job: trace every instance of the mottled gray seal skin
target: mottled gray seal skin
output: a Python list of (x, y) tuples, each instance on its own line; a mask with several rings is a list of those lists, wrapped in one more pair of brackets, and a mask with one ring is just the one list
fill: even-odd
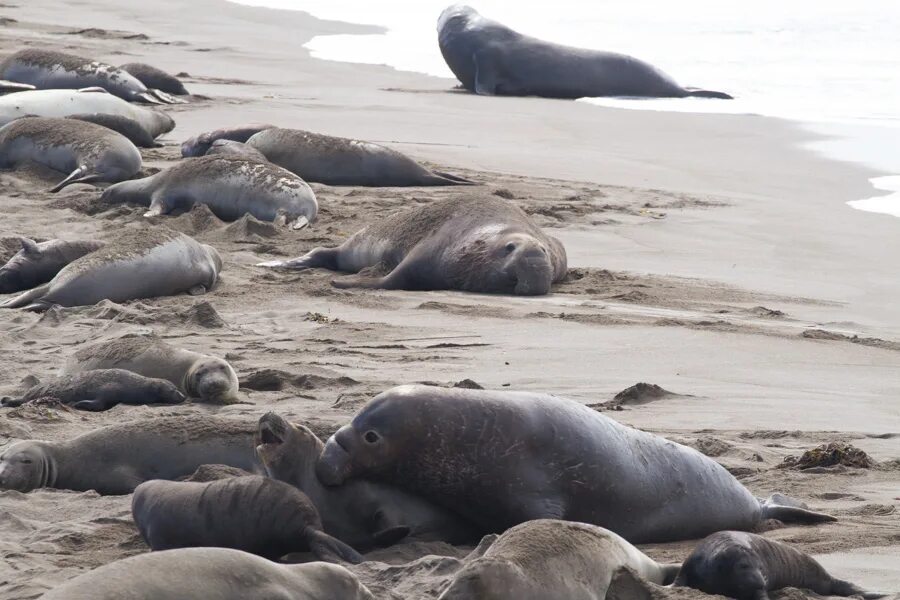
[(139, 484), (151, 479), (174, 479), (191, 475), (202, 464), (223, 464), (256, 473), (262, 472), (254, 451), (255, 426), (252, 422), (201, 415), (181, 415), (176, 417), (146, 419), (97, 429), (64, 442), (22, 441), (7, 447), (0, 455), (0, 488), (27, 492), (40, 488), (68, 489), (78, 491), (94, 490), (103, 495), (130, 494)]
[(226, 140), (245, 143), (254, 135), (260, 132), (274, 127), (273, 125), (252, 123), (244, 125), (224, 128), (200, 134), (183, 142), (181, 146), (182, 157), (196, 157), (205, 155), (216, 140)]
[(66, 118), (89, 122), (97, 124), (117, 132), (124, 136), (136, 146), (146, 148), (158, 147), (162, 145), (154, 141), (152, 135), (139, 123), (131, 118), (120, 115), (99, 113), (92, 113), (88, 114), (79, 114), (67, 116)]
[(485, 18), (468, 6), (452, 5), (442, 13), (437, 24), (439, 47), (446, 62), (466, 90), (482, 95), (537, 96), (568, 99), (611, 96), (636, 97), (686, 97), (691, 96), (730, 99), (729, 95), (721, 92), (682, 87), (666, 74), (648, 63), (623, 54), (570, 47), (523, 35), (497, 22)]
[(105, 411), (120, 403), (133, 405), (152, 404), (177, 404), (185, 401), (185, 396), (174, 384), (167, 380), (145, 377), (129, 371), (120, 369), (99, 369), (61, 376), (47, 383), (35, 385), (18, 398), (3, 398), (0, 402), (3, 407), (15, 407), (40, 398), (52, 398), (75, 409), (91, 411)]
[(553, 598), (572, 600), (604, 600), (613, 575), (618, 568), (629, 567), (645, 580), (660, 585), (672, 583), (680, 565), (660, 565), (621, 537), (606, 529), (588, 524), (556, 520), (539, 519), (520, 524), (503, 533), (482, 555), (471, 560), (455, 575), (450, 585), (440, 596), (440, 600), (545, 600)]
[(804, 522), (834, 521), (833, 517), (791, 506), (773, 506), (756, 498), (722, 466), (695, 450), (646, 432), (629, 428), (577, 402), (544, 394), (439, 388), (431, 386), (410, 385), (393, 388), (375, 397), (329, 439), (317, 465), (317, 475), (325, 485), (339, 485), (351, 478), (362, 478), (389, 483), (449, 508), (489, 531), (499, 532), (524, 521), (547, 517), (604, 526), (632, 543), (661, 542), (695, 538), (726, 529), (748, 530), (765, 518)]
[(164, 215), (176, 210), (188, 210), (196, 204), (206, 204), (215, 215), (223, 220), (234, 221), (248, 213), (260, 220), (273, 221), (281, 217), (290, 222), (302, 217), (310, 222), (315, 220), (318, 210), (316, 196), (307, 183), (289, 171), (270, 163), (230, 156), (214, 156), (184, 159), (170, 168), (145, 178), (127, 181), (108, 187), (101, 196), (103, 202), (130, 202), (149, 207), (146, 217)]
[(443, 541), (454, 544), (472, 543), (479, 538), (482, 532), (460, 517), (419, 497), (388, 485), (363, 481), (350, 481), (338, 487), (324, 487), (315, 474), (315, 462), (325, 446), (314, 433), (302, 425), (289, 423), (271, 411), (261, 418), (258, 425), (257, 453), (269, 476), (294, 486), (306, 494), (318, 509), (326, 532), (357, 548), (365, 550), (378, 546), (388, 546), (404, 539), (420, 541)]
[(295, 129), (269, 128), (252, 136), (246, 143), (260, 151), (268, 160), (291, 171), (307, 181), (339, 186), (343, 185), (384, 187), (395, 186), (425, 186), (472, 185), (470, 181), (445, 173), (431, 172), (400, 152), (377, 144), (358, 140), (336, 137)]
[(278, 564), (254, 555), (236, 550), (219, 548), (189, 548), (142, 554), (110, 563), (74, 578), (42, 596), (40, 600), (121, 600), (125, 597), (133, 600), (376, 600), (372, 594), (351, 571), (339, 565), (322, 562), (287, 565)]
[(172, 346), (155, 336), (127, 336), (87, 346), (74, 353), (65, 364), (63, 374), (79, 373), (87, 370), (116, 368), (123, 369), (148, 377), (164, 379), (174, 384), (186, 395), (204, 402), (218, 404), (230, 404), (238, 401), (238, 378), (229, 363), (220, 358)]
[(78, 89), (92, 87), (99, 87), (118, 97), (131, 102), (137, 101), (157, 104), (174, 102), (170, 96), (157, 90), (150, 90), (136, 78), (124, 70), (102, 62), (66, 53), (50, 50), (32, 48), (15, 52), (0, 62), (0, 78), (15, 82), (33, 85), (38, 89)]
[(127, 138), (108, 128), (84, 121), (39, 117), (26, 117), (12, 122), (0, 128), (0, 168), (13, 168), (33, 162), (68, 175), (49, 191), (56, 192), (73, 183), (118, 182), (133, 176), (140, 170), (142, 163), (140, 152)]
[(674, 582), (674, 586), (695, 588), (709, 594), (719, 594), (742, 600), (768, 600), (768, 592), (787, 587), (807, 589), (824, 596), (861, 596), (867, 599), (882, 598), (887, 594), (866, 592), (849, 582), (832, 577), (820, 564), (808, 555), (781, 542), (750, 533), (735, 531), (723, 531), (712, 534), (701, 541), (684, 563)]
[(567, 272), (566, 252), (559, 240), (545, 234), (527, 215), (512, 203), (493, 196), (449, 198), (393, 214), (362, 229), (336, 248), (317, 248), (296, 260), (261, 262), (258, 266), (293, 269), (322, 268), (353, 273), (372, 267), (385, 268), (391, 272), (384, 276), (353, 276), (334, 280), (334, 286), (416, 290), (435, 290), (450, 289), (476, 292), (539, 295), (550, 293), (552, 283), (562, 280)]
[(128, 63), (118, 67), (133, 76), (150, 89), (154, 89), (174, 95), (189, 95), (189, 93), (181, 82), (174, 76), (148, 64), (142, 63)]
[(265, 156), (260, 152), (244, 143), (231, 140), (219, 139), (212, 143), (205, 155), (208, 156), (217, 155), (230, 156), (259, 161), (268, 162)]
[(78, 240), (69, 241), (57, 239), (39, 243), (27, 238), (22, 238), (22, 249), (7, 261), (0, 269), (0, 293), (6, 294), (29, 289), (49, 281), (64, 267), (75, 260), (104, 246), (104, 241)]
[(358, 564), (364, 559), (352, 548), (322, 531), (322, 524), (315, 506), (300, 490), (286, 483), (261, 476), (244, 476), (203, 483), (151, 480), (136, 487), (132, 501), (132, 516), (143, 538), (154, 551), (188, 547), (213, 546), (241, 550), (276, 560), (289, 553), (309, 551), (320, 560)]

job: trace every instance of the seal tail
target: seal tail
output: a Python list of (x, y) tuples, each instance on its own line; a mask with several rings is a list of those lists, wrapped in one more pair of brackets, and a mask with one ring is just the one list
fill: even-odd
[(32, 304), (32, 302), (42, 297), (50, 289), (50, 282), (23, 293), (0, 304), (0, 308), (18, 308), (27, 307)]
[(321, 531), (312, 529), (307, 527), (303, 533), (305, 537), (309, 540), (309, 546), (312, 553), (321, 560), (338, 563), (345, 562), (352, 564), (360, 564), (365, 560), (358, 552), (348, 545), (341, 541)]
[(827, 514), (809, 510), (808, 506), (798, 500), (776, 493), (760, 503), (762, 511), (762, 519), (774, 519), (788, 523), (812, 524), (837, 521), (837, 518)]
[(734, 97), (726, 93), (717, 91), (694, 88), (685, 88), (686, 96), (693, 97), (724, 99), (734, 99)]
[(80, 166), (68, 176), (55, 186), (48, 191), (52, 193), (56, 193), (68, 185), (76, 183), (88, 183), (99, 180), (100, 178), (99, 174), (90, 172), (85, 165)]

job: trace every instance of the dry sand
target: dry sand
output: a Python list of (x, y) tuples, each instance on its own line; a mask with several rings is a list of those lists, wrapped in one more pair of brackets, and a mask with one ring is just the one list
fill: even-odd
[[(315, 187), (322, 211), (315, 226), (295, 233), (249, 219), (224, 224), (202, 208), (180, 216), (145, 220), (139, 207), (98, 205), (98, 190), (81, 184), (56, 195), (46, 194), (47, 172), (0, 173), (1, 236), (104, 238), (125, 228), (169, 226), (217, 247), (226, 261), (222, 284), (202, 299), (186, 296), (51, 311), (43, 315), (0, 311), (0, 394), (18, 391), (27, 377), (50, 378), (81, 345), (130, 333), (157, 333), (176, 345), (226, 357), (238, 372), (247, 404), (227, 406), (117, 407), (105, 414), (82, 413), (50, 406), (6, 410), (0, 418), (0, 444), (26, 438), (61, 440), (110, 423), (172, 414), (211, 413), (253, 419), (270, 410), (310, 423), (322, 433), (330, 432), (374, 394), (392, 385), (422, 380), (445, 386), (469, 378), (488, 388), (548, 391), (597, 406), (638, 381), (650, 381), (676, 393), (607, 413), (617, 419), (698, 447), (730, 468), (758, 496), (782, 490), (840, 518), (834, 525), (776, 528), (766, 533), (818, 556), (836, 574), (873, 590), (900, 591), (900, 309), (896, 257), (900, 255), (899, 220), (849, 209), (843, 201), (872, 194), (866, 169), (826, 160), (799, 146), (813, 138), (789, 123), (758, 117), (630, 112), (551, 100), (482, 98), (455, 92), (451, 81), (374, 67), (312, 60), (302, 45), (315, 34), (372, 31), (365, 27), (317, 20), (302, 13), (249, 8), (214, 0), (138, 2), (33, 0), (0, 6), (0, 53), (34, 45), (72, 51), (118, 64), (143, 60), (174, 73), (187, 71), (186, 86), (201, 97), (171, 110), (178, 124), (162, 148), (143, 151), (148, 171), (177, 161), (180, 141), (201, 131), (253, 121), (376, 140), (484, 184), (474, 191), (455, 188), (372, 189)], [(286, 274), (252, 267), (258, 260), (296, 256), (315, 246), (336, 244), (371, 220), (402, 207), (460, 193), (497, 194), (512, 199), (567, 245), (572, 272), (547, 298), (516, 298), (455, 293), (336, 290), (327, 271)], [(147, 549), (130, 521), (128, 498), (47, 489), (27, 494), (0, 491), (0, 600), (29, 599), (82, 571)], [(433, 598), (459, 563), (430, 555), (464, 556), (469, 548), (412, 544), (379, 551), (356, 570), (380, 597)], [(806, 471), (777, 468), (784, 458), (835, 440), (850, 442), (879, 462), (874, 469), (843, 467)], [(661, 562), (682, 559), (693, 542), (643, 547)], [(2, 239), (0, 260), (12, 253), (15, 241)], [(788, 590), (778, 598), (807, 597)], [(676, 597), (705, 598), (689, 590)]]

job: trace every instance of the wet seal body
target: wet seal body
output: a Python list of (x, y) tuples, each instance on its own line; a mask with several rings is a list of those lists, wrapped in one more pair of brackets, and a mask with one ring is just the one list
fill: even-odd
[(455, 389), (412, 385), (396, 387), (374, 397), (356, 416), (329, 439), (317, 465), (317, 474), (325, 485), (338, 485), (349, 479), (361, 477), (389, 483), (439, 503), (491, 531), (501, 531), (525, 521), (542, 518), (577, 521), (606, 527), (632, 543), (661, 542), (695, 538), (725, 529), (750, 529), (765, 518), (802, 522), (834, 521), (832, 517), (773, 500), (759, 501), (722, 466), (697, 451), (649, 433), (627, 427), (577, 402), (543, 394)]
[(314, 192), (301, 178), (286, 170), (270, 163), (229, 156), (206, 156), (184, 159), (172, 167), (146, 178), (122, 182), (106, 189), (101, 197), (104, 202), (131, 202), (150, 207), (145, 216), (165, 215), (177, 209), (188, 210), (195, 204), (206, 204), (215, 215), (224, 220), (234, 221), (248, 213), (260, 220), (274, 221), (281, 216), (292, 222), (301, 217), (314, 222), (318, 211), (318, 204)]
[(175, 385), (166, 380), (146, 377), (121, 369), (99, 369), (61, 376), (50, 382), (34, 386), (25, 392), (20, 398), (0, 400), (0, 406), (13, 407), (41, 398), (52, 398), (79, 410), (104, 411), (120, 403), (136, 405), (149, 404), (177, 404), (185, 401), (185, 395), (180, 392)]
[(189, 93), (181, 82), (174, 76), (148, 64), (142, 63), (128, 63), (118, 67), (137, 79), (147, 88), (159, 90), (166, 93), (176, 95), (189, 95)]
[(440, 595), (440, 600), (504, 600), (512, 597), (518, 600), (544, 600), (552, 598), (571, 600), (604, 600), (613, 575), (618, 568), (629, 567), (647, 581), (661, 585), (669, 584), (675, 578), (679, 565), (660, 565), (618, 535), (600, 527), (581, 523), (540, 519), (519, 524), (500, 535), (481, 556), (471, 559), (455, 576), (449, 587)]
[(88, 370), (114, 368), (127, 370), (148, 377), (164, 379), (176, 385), (182, 393), (205, 402), (221, 404), (233, 403), (238, 400), (238, 379), (232, 367), (223, 359), (172, 346), (155, 336), (126, 336), (117, 339), (88, 346), (77, 351), (67, 362), (63, 370), (64, 374), (76, 373)]
[(270, 477), (296, 487), (309, 497), (318, 510), (326, 532), (356, 548), (367, 549), (377, 546), (387, 546), (404, 539), (423, 541), (443, 541), (455, 544), (473, 543), (481, 535), (480, 531), (460, 517), (424, 499), (388, 485), (365, 481), (350, 481), (338, 487), (325, 487), (315, 475), (315, 463), (324, 445), (314, 433), (304, 426), (289, 423), (271, 411), (261, 418), (258, 425), (257, 453)]
[(105, 242), (86, 240), (77, 240), (69, 241), (57, 239), (39, 243), (27, 238), (22, 238), (22, 249), (7, 261), (0, 269), (0, 293), (11, 293), (29, 289), (49, 281), (64, 267), (75, 260), (102, 247)]
[(182, 415), (136, 421), (97, 429), (64, 442), (23, 441), (10, 445), (0, 455), (0, 489), (10, 489), (25, 492), (44, 487), (80, 491), (94, 490), (103, 495), (129, 494), (142, 482), (152, 479), (174, 479), (191, 475), (202, 464), (222, 464), (254, 472), (262, 472), (253, 447), (254, 425), (245, 421), (200, 415)]
[(126, 592), (128, 600), (246, 600), (250, 599), (331, 600), (376, 600), (353, 573), (339, 565), (321, 562), (287, 565), (282, 565), (248, 553), (225, 548), (188, 548), (141, 554), (107, 564), (68, 581), (44, 595), (40, 600), (121, 600)]
[(0, 308), (23, 308), (27, 310), (44, 311), (53, 305), (68, 306), (92, 305), (105, 299), (115, 302), (179, 294), (186, 292), (193, 294), (205, 293), (215, 285), (222, 267), (221, 257), (214, 248), (202, 244), (182, 233), (158, 228), (131, 231), (108, 243), (103, 247), (68, 264), (50, 281), (1, 304)]
[(183, 157), (197, 157), (205, 155), (217, 140), (224, 140), (245, 143), (254, 135), (260, 132), (274, 127), (273, 125), (265, 124), (254, 124), (249, 124), (219, 129), (209, 132), (205, 132), (198, 135), (183, 142), (181, 146), (181, 152)]
[(348, 185), (381, 187), (403, 186), (467, 185), (473, 182), (449, 174), (432, 172), (401, 153), (378, 144), (345, 138), (335, 137), (301, 130), (277, 128), (264, 129), (245, 141), (248, 145), (258, 150), (271, 162), (287, 169), (307, 181), (333, 185)]
[(648, 63), (623, 54), (570, 47), (523, 35), (497, 22), (485, 18), (468, 6), (453, 4), (442, 13), (437, 24), (439, 47), (446, 62), (466, 90), (482, 95), (533, 96), (569, 99), (610, 96), (633, 97), (671, 97), (678, 98), (691, 96), (730, 99), (730, 95), (720, 92), (682, 87), (666, 74)]
[(147, 481), (136, 488), (132, 501), (133, 518), (143, 538), (154, 551), (188, 547), (211, 546), (238, 549), (272, 559), (277, 559), (289, 553), (310, 551), (320, 560), (358, 564), (364, 559), (353, 549), (322, 531), (322, 524), (314, 505), (300, 490), (288, 484), (261, 476), (243, 476), (203, 483), (156, 480)]
[(713, 534), (702, 540), (683, 564), (673, 585), (698, 589), (709, 594), (719, 594), (742, 600), (768, 600), (768, 592), (787, 587), (804, 588), (824, 596), (861, 596), (867, 599), (882, 598), (885, 594), (866, 592), (849, 582), (832, 577), (820, 564), (808, 555), (781, 542), (750, 533), (735, 531), (721, 531)]
[(127, 138), (108, 128), (84, 121), (41, 117), (26, 117), (12, 122), (0, 128), (0, 168), (14, 168), (27, 163), (34, 162), (65, 174), (65, 178), (49, 191), (55, 192), (73, 183), (118, 182), (137, 174), (142, 164), (140, 152)]
[(510, 293), (525, 295), (539, 295), (549, 293), (552, 284), (565, 277), (567, 266), (565, 249), (558, 240), (545, 234), (527, 215), (512, 203), (493, 196), (482, 196), (449, 198), (393, 214), (362, 229), (336, 248), (318, 248), (299, 258), (287, 261), (263, 262), (259, 266), (299, 269), (320, 267), (350, 273), (379, 266), (389, 269), (391, 273), (382, 277), (364, 276), (346, 277), (334, 281), (336, 287), (358, 287), (415, 290), (453, 289), (474, 292)]
[(133, 119), (121, 115), (100, 113), (92, 113), (88, 114), (80, 114), (70, 115), (65, 118), (89, 122), (97, 124), (117, 132), (124, 136), (136, 146), (145, 148), (158, 147), (162, 145), (154, 141), (153, 136), (139, 123)]

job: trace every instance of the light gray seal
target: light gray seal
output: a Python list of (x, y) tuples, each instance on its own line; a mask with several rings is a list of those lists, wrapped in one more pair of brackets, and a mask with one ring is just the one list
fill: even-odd
[(46, 310), (53, 305), (68, 306), (92, 305), (105, 299), (115, 302), (172, 295), (183, 293), (201, 294), (213, 288), (222, 268), (221, 258), (214, 248), (200, 243), (184, 234), (160, 228), (127, 232), (103, 247), (76, 260), (63, 268), (51, 281), (0, 304), (0, 308), (23, 308), (34, 311)]
[(293, 223), (302, 217), (308, 222), (314, 221), (319, 210), (315, 194), (305, 181), (291, 172), (270, 163), (244, 159), (240, 157), (216, 155), (184, 159), (170, 168), (145, 178), (121, 182), (106, 189), (100, 199), (105, 202), (130, 202), (149, 207), (144, 217), (164, 215), (176, 210), (188, 210), (196, 204), (206, 204), (215, 215), (223, 220), (234, 221), (248, 213), (260, 220), (271, 221), (281, 218)]
[(216, 141), (225, 140), (245, 143), (254, 135), (260, 132), (274, 127), (273, 125), (252, 123), (237, 126), (222, 128), (212, 131), (202, 133), (183, 142), (181, 146), (182, 157), (197, 157), (205, 155)]
[(152, 135), (139, 123), (131, 118), (115, 114), (91, 113), (89, 114), (82, 114), (70, 115), (65, 118), (89, 122), (97, 124), (117, 132), (124, 136), (136, 146), (145, 148), (160, 147), (161, 145), (155, 141)]
[(0, 293), (6, 294), (29, 289), (49, 281), (64, 267), (75, 260), (104, 246), (104, 241), (78, 240), (69, 241), (56, 239), (38, 243), (24, 236), (21, 240), (22, 249), (9, 259), (0, 269)]
[(722, 92), (683, 87), (656, 67), (630, 56), (610, 52), (576, 48), (548, 42), (521, 34), (497, 22), (485, 18), (469, 6), (453, 5), (442, 12), (437, 24), (439, 47), (446, 62), (466, 90), (482, 95), (537, 96), (568, 99), (609, 96), (632, 97), (667, 97), (680, 98), (689, 96), (728, 99), (732, 97)]
[(140, 171), (142, 163), (140, 151), (124, 136), (108, 128), (85, 121), (39, 117), (26, 117), (12, 122), (0, 128), (0, 168), (14, 168), (33, 162), (63, 173), (67, 176), (49, 191), (56, 192), (71, 184), (77, 183), (116, 182), (132, 177)]
[(137, 79), (149, 89), (159, 90), (166, 93), (180, 96), (189, 94), (181, 81), (176, 77), (154, 66), (143, 63), (128, 63), (118, 67), (122, 70), (128, 73)]
[(79, 410), (96, 411), (105, 411), (120, 403), (133, 405), (152, 404), (177, 404), (185, 401), (185, 396), (174, 384), (167, 380), (145, 377), (129, 371), (120, 369), (100, 369), (60, 376), (47, 383), (35, 385), (29, 389), (19, 398), (3, 398), (0, 402), (3, 407), (15, 407), (42, 398), (51, 398)]
[(132, 516), (143, 538), (154, 551), (188, 547), (211, 546), (242, 550), (275, 560), (292, 552), (311, 552), (319, 560), (357, 564), (364, 560), (354, 549), (322, 531), (322, 524), (315, 506), (306, 495), (291, 485), (265, 477), (252, 475), (222, 479), (207, 483), (154, 480), (145, 482), (136, 488), (132, 500)]
[(741, 600), (769, 600), (768, 592), (787, 587), (808, 589), (823, 596), (860, 596), (866, 599), (882, 598), (887, 594), (866, 592), (849, 582), (832, 577), (818, 562), (806, 554), (786, 544), (754, 534), (736, 531), (721, 531), (713, 534), (702, 540), (683, 564), (673, 586), (695, 588), (709, 594), (718, 594)]
[(21, 441), (8, 446), (0, 455), (0, 489), (9, 489), (25, 492), (40, 488), (68, 489), (78, 491), (94, 490), (103, 495), (130, 494), (139, 484), (151, 479), (175, 479), (191, 475), (202, 464), (222, 464), (256, 473), (262, 472), (254, 451), (255, 426), (252, 422), (201, 415), (181, 415), (174, 417), (147, 419), (99, 428), (64, 442)]
[(219, 548), (188, 548), (141, 554), (110, 563), (81, 575), (46, 593), (40, 600), (121, 600), (126, 597), (130, 600), (374, 600), (375, 596), (345, 567), (325, 562), (285, 565), (278, 564), (254, 555), (236, 550)]
[(361, 275), (336, 279), (333, 285), (343, 288), (354, 287), (417, 290), (453, 289), (472, 292), (509, 293), (520, 295), (540, 295), (549, 293), (552, 283), (562, 280), (567, 272), (566, 252), (559, 240), (547, 235), (520, 209), (513, 204), (494, 196), (480, 197), (467, 196), (447, 198), (396, 213), (365, 227), (336, 248), (317, 248), (294, 260), (262, 262), (258, 266), (294, 269), (322, 268), (353, 273), (376, 267), (390, 272), (383, 276)]
[(176, 385), (180, 391), (188, 396), (208, 403), (227, 404), (237, 402), (239, 385), (237, 376), (228, 362), (220, 358), (176, 347), (155, 336), (127, 336), (87, 346), (78, 350), (67, 360), (62, 374), (79, 373), (87, 370), (112, 368), (123, 369), (148, 377), (164, 379)]
[(431, 186), (472, 185), (471, 181), (442, 172), (432, 172), (400, 152), (374, 143), (325, 135), (297, 129), (268, 128), (252, 136), (246, 143), (259, 151), (270, 161), (291, 171), (307, 181), (339, 186)]
[(749, 530), (765, 519), (812, 523), (836, 520), (830, 516), (781, 503), (758, 500), (720, 464), (695, 450), (649, 433), (627, 427), (577, 402), (544, 394), (443, 388), (409, 384), (388, 390), (368, 402), (350, 422), (330, 438), (317, 464), (317, 475), (325, 485), (339, 485), (350, 479), (361, 478), (388, 483), (421, 496), (454, 511), (493, 533), (532, 519), (549, 518), (582, 522), (606, 527), (632, 543), (662, 542), (695, 538), (725, 529)]
[(593, 525), (556, 520), (538, 519), (517, 525), (500, 535), (481, 556), (467, 561), (441, 596), (439, 600), (543, 600), (554, 599), (577, 600), (604, 600), (613, 575), (618, 568), (629, 567), (645, 580), (660, 585), (667, 585), (674, 580), (680, 565), (661, 565), (613, 532)]
[(244, 143), (231, 140), (219, 139), (212, 143), (205, 156), (220, 155), (238, 157), (246, 159), (267, 162), (266, 157), (260, 152)]

